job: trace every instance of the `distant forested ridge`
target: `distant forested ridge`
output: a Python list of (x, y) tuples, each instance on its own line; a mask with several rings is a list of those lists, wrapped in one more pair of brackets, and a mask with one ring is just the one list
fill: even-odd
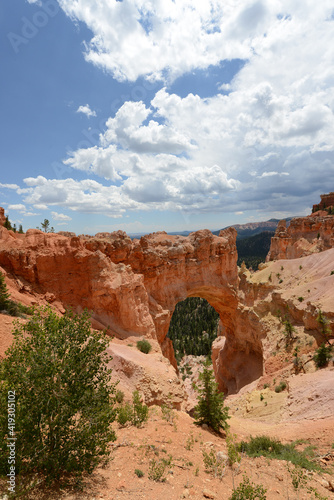
[[(225, 229), (229, 227), (234, 227), (237, 231), (237, 241), (240, 239), (247, 238), (262, 233), (262, 232), (275, 231), (280, 220), (281, 219), (272, 219), (262, 222), (251, 222), (244, 224), (237, 224), (230, 226), (223, 228)], [(287, 217), (285, 219), (288, 227), (293, 217)], [(213, 235), (219, 235), (219, 230), (217, 231), (213, 231)]]
[(237, 240), (236, 243), (238, 254), (238, 265), (241, 266), (241, 263), (244, 261), (247, 267), (251, 267), (256, 271), (260, 262), (264, 262), (270, 248), (271, 240), (275, 233), (271, 231), (265, 231), (250, 237)]
[(217, 331), (219, 320), (219, 315), (215, 310), (205, 299), (197, 297), (190, 297), (176, 305), (171, 321), (168, 333), (168, 337), (172, 340), (177, 361), (179, 362), (184, 355), (207, 355), (211, 354), (211, 346), (213, 341), (217, 336)]

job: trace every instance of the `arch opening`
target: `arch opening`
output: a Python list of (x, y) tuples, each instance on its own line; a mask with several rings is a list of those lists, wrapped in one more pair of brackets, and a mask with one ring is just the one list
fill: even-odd
[(183, 357), (187, 355), (202, 356), (211, 356), (212, 346), (212, 342), (217, 338), (219, 327), (219, 315), (215, 309), (209, 304), (207, 300), (201, 297), (190, 297), (178, 303), (177, 303), (171, 319), (167, 336), (172, 341), (176, 360), (179, 365)]
[(248, 309), (240, 308), (232, 295), (218, 298), (210, 290), (209, 294), (189, 294), (187, 298), (179, 301), (170, 315), (170, 321), (166, 341), (172, 344), (171, 348), (178, 364), (180, 364), (182, 357), (191, 354), (195, 356), (205, 355), (211, 357), (216, 378), (220, 391), (226, 394), (235, 394), (243, 387), (249, 384), (263, 375), (263, 348), (261, 340), (261, 331), (257, 317)]

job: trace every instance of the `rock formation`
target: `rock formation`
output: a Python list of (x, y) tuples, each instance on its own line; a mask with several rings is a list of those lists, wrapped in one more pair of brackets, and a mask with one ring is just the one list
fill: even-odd
[[(328, 249), (334, 247), (334, 216), (329, 214), (325, 211), (318, 211), (306, 217), (292, 219), (287, 229), (285, 220), (280, 221), (278, 225), (274, 236), (271, 241), (271, 246), (266, 260), (292, 259), (301, 257), (320, 252)], [(320, 205), (314, 205), (313, 208), (322, 206), (322, 209), (330, 207), (334, 204), (334, 193), (321, 196), (321, 201)]]
[(0, 207), (0, 227), (3, 226), (6, 220), (6, 218), (4, 208)]
[(313, 205), (312, 214), (313, 212), (322, 211), (326, 209), (334, 206), (334, 192), (332, 192), (328, 194), (324, 194), (320, 196), (321, 200), (319, 204)]
[(219, 313), (226, 337), (226, 341), (215, 363), (220, 388), (231, 393), (236, 391), (262, 374), (263, 366), (261, 331), (255, 315), (241, 304), (238, 297), (238, 284), (236, 240), (236, 231), (232, 228), (222, 231), (218, 237), (207, 230), (198, 231), (186, 237), (168, 235), (161, 231), (132, 241), (124, 232), (101, 233), (95, 237), (50, 234), (34, 229), (28, 230), (25, 235), (18, 235), (0, 227), (0, 264), (8, 272), (31, 284), (41, 292), (78, 311), (86, 308), (91, 311), (95, 326), (108, 327), (110, 333), (121, 339), (131, 336), (142, 336), (158, 340), (163, 353), (176, 366), (172, 344), (166, 336), (172, 314), (177, 303), (192, 295), (205, 298)]

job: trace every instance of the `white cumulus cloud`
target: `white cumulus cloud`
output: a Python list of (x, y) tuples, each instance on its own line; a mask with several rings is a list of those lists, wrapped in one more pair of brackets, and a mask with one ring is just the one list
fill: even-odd
[(73, 219), (69, 216), (61, 213), (59, 213), (52, 211), (51, 213), (54, 220), (61, 221), (69, 221)]
[(90, 107), (87, 103), (86, 105), (80, 105), (77, 110), (77, 113), (81, 113), (85, 114), (88, 118), (93, 117), (91, 116), (95, 117), (97, 116), (95, 111), (93, 109), (92, 111)]
[[(98, 176), (102, 180), (47, 179), (41, 176), (25, 179), (26, 188), (17, 190), (24, 198), (24, 202), (36, 206), (60, 206), (71, 210), (104, 213), (115, 218), (130, 210), (173, 210), (200, 212), (260, 210), (264, 213), (280, 211), (283, 206), (292, 213), (301, 204), (310, 205), (310, 199), (334, 186), (334, 126), (333, 5), (331, 1), (259, 0), (177, 0), (122, 0), (59, 0), (62, 9), (74, 22), (83, 21), (93, 33), (92, 40), (86, 40), (85, 53), (86, 60), (109, 72), (120, 81), (135, 81), (139, 76), (163, 84), (150, 102), (126, 102), (108, 119), (97, 146), (74, 150), (64, 162), (70, 168)], [(191, 93), (182, 97), (171, 91), (170, 83), (179, 76), (194, 70), (209, 68), (238, 58), (245, 62), (231, 82), (217, 82), (217, 94), (207, 98)]]
[(13, 210), (23, 212), (21, 211), (26, 211), (26, 209), (25, 205), (21, 204), (12, 204), (8, 205), (8, 210)]

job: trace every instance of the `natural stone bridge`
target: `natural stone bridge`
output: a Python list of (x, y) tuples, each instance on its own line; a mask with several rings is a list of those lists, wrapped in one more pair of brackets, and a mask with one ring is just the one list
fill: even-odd
[(197, 231), (186, 237), (168, 235), (164, 232), (154, 233), (133, 241), (122, 231), (98, 234), (94, 237), (84, 236), (78, 237), (70, 233), (46, 234), (38, 230), (28, 230), (25, 235), (19, 235), (0, 227), (0, 265), (9, 272), (32, 285), (41, 293), (46, 293), (50, 300), (60, 300), (64, 306), (80, 311), (86, 307), (90, 310), (95, 321), (108, 328), (111, 334), (123, 339), (134, 335), (157, 339), (165, 356), (175, 365), (174, 353), (170, 340), (166, 337), (171, 317), (177, 303), (192, 295), (204, 298), (218, 311), (222, 323), (225, 342), (218, 354), (215, 365), (216, 374), (221, 389), (230, 393), (236, 392), (243, 386), (259, 377), (263, 371), (263, 361), (261, 337), (261, 325), (253, 310), (244, 306), (239, 298), (238, 291), (237, 253), (235, 244), (236, 231), (230, 228), (215, 236), (208, 230)]

